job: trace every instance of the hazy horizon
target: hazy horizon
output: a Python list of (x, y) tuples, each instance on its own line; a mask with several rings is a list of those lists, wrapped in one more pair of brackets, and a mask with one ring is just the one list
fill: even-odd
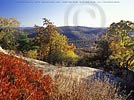
[[(94, 28), (108, 28), (106, 27), (96, 27), (84, 26), (55, 26), (58, 27), (81, 27)], [(24, 28), (22, 27), (30, 28), (34, 28), (34, 26), (18, 26), (21, 28), (21, 27)]]

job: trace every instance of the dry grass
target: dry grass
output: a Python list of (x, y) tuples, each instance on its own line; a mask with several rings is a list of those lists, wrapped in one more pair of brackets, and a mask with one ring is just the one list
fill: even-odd
[(55, 96), (53, 96), (53, 100), (126, 100), (126, 98), (120, 95), (118, 95), (118, 89), (114, 86), (110, 84), (108, 79), (103, 80), (105, 81), (99, 80), (92, 81), (90, 80), (81, 80), (77, 77), (72, 77), (71, 73), (70, 76), (67, 76), (61, 72), (59, 73), (57, 73), (54, 78), (55, 82), (59, 88), (60, 89), (55, 92)]

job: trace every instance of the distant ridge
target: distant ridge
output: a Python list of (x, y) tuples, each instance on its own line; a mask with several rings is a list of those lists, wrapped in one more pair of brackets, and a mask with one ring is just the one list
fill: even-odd
[[(60, 33), (66, 35), (69, 40), (79, 40), (77, 39), (84, 40), (91, 40), (92, 37), (93, 39), (94, 35), (100, 35), (106, 32), (107, 28), (104, 27), (100, 28), (102, 27), (97, 28), (96, 26), (96, 28), (92, 27), (78, 26), (60, 26), (62, 27), (57, 27), (57, 29), (59, 32)], [(31, 37), (35, 36), (36, 32), (35, 34), (34, 27), (19, 27), (19, 29), (25, 31), (26, 33), (27, 31), (30, 37)]]
[(94, 37), (94, 35), (101, 35), (106, 32), (107, 28), (96, 28), (92, 27), (78, 26), (63, 26), (61, 27), (57, 27), (57, 28), (59, 32), (60, 33), (66, 35), (69, 39), (74, 40), (79, 40), (77, 39), (82, 40), (92, 40), (90, 39)]

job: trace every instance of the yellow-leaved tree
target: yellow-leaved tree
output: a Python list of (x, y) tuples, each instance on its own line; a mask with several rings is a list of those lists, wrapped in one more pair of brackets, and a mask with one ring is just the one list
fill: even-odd
[(134, 69), (134, 23), (129, 21), (125, 21), (123, 20), (121, 21), (120, 22), (111, 24), (109, 28), (108, 29), (107, 33), (108, 39), (110, 42), (110, 47), (112, 51), (111, 59), (114, 59), (120, 64), (118, 65), (124, 68)]
[(0, 47), (1, 45), (4, 49), (8, 49), (12, 50), (16, 49), (17, 43), (16, 45), (16, 40), (15, 36), (14, 32), (15, 34), (15, 28), (19, 26), (19, 21), (15, 18), (8, 18), (0, 17)]
[[(48, 20), (49, 19), (43, 18), (44, 22), (43, 21), (43, 26), (39, 27), (41, 26), (35, 26), (35, 30), (37, 34), (37, 35), (34, 40), (34, 43), (39, 46), (38, 55), (39, 59), (46, 61), (50, 63), (54, 64), (58, 63), (59, 64), (74, 62), (75, 60), (73, 59), (77, 59), (78, 56), (74, 53), (75, 47), (72, 43), (72, 45), (69, 45), (67, 41), (67, 37), (59, 33), (58, 32), (56, 28), (53, 24), (53, 23)], [(71, 61), (69, 60), (72, 59)]]

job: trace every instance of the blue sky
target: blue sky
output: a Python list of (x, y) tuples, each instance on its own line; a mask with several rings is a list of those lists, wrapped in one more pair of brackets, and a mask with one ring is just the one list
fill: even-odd
[[(42, 18), (44, 18), (44, 17), (49, 19), (57, 26), (80, 26), (99, 27), (105, 27), (109, 26), (112, 22), (118, 22), (123, 19), (124, 20), (129, 20), (134, 22), (134, 0), (80, 0), (78, 1), (78, 0), (0, 0), (0, 16), (3, 17), (9, 18), (13, 17), (17, 18), (20, 22), (21, 23), (20, 26), (34, 26), (35, 24), (40, 25), (42, 25)], [(94, 1), (97, 3), (80, 3), (80, 1), (89, 1)], [(63, 3), (62, 1), (77, 1), (79, 2), (75, 3)], [(47, 1), (58, 1), (61, 3), (44, 3)], [(118, 3), (104, 3), (104, 1), (118, 1)], [(98, 1), (102, 2), (100, 3), (98, 3)]]

